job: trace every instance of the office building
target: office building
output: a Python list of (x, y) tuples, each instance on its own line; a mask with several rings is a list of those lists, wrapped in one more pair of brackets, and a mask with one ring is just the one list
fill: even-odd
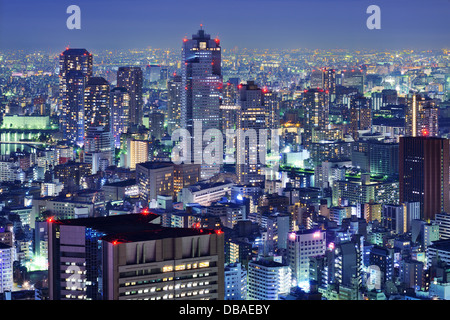
[(108, 127), (102, 126), (94, 127), (96, 126), (89, 126), (86, 131), (84, 154), (84, 158), (85, 162), (91, 164), (92, 174), (96, 174), (99, 170), (104, 172), (107, 167), (114, 164), (114, 142), (112, 138), (111, 133)]
[(228, 182), (208, 183), (204, 182), (200, 182), (189, 186), (182, 189), (180, 199), (183, 204), (196, 203), (203, 206), (210, 206), (213, 202), (217, 202), (231, 192), (231, 187), (235, 184)]
[(242, 263), (233, 263), (225, 266), (224, 271), (224, 288), (225, 286), (224, 295), (224, 300), (247, 300), (247, 271), (243, 267)]
[(146, 162), (136, 164), (136, 182), (139, 188), (139, 194), (141, 199), (147, 203), (153, 200), (156, 200), (158, 195), (170, 196), (174, 197), (174, 165), (169, 162)]
[(150, 140), (160, 140), (163, 138), (165, 130), (164, 127), (164, 120), (165, 118), (164, 113), (157, 111), (153, 111), (143, 117), (143, 124), (149, 131), (149, 136)]
[(450, 239), (450, 214), (446, 213), (447, 212), (443, 212), (441, 213), (437, 213), (435, 216), (434, 223), (438, 225), (439, 225), (439, 238), (443, 240), (445, 240)]
[(181, 111), (181, 104), (182, 84), (182, 80), (180, 75), (174, 75), (167, 83), (167, 91), (168, 89), (167, 98), (167, 114), (168, 132), (170, 136), (173, 131), (181, 127), (181, 121), (180, 117)]
[(49, 296), (51, 300), (191, 300), (199, 299), (220, 300), (224, 299), (223, 270), (224, 263), (223, 254), (223, 233), (204, 229), (164, 228), (159, 225), (157, 214), (128, 214), (101, 218), (87, 218), (56, 221), (48, 220), (49, 240)]
[(298, 286), (304, 286), (308, 287), (309, 280), (309, 273), (310, 263), (309, 258), (312, 257), (324, 255), (326, 250), (326, 232), (321, 230), (307, 229), (300, 229), (299, 231), (290, 233), (288, 237), (288, 257), (289, 265), (292, 271), (292, 275)]
[(348, 69), (341, 71), (342, 85), (345, 87), (349, 87), (357, 89), (360, 94), (364, 94), (364, 74), (362, 70), (360, 69)]
[(13, 271), (14, 253), (15, 249), (14, 247), (1, 242), (0, 243), (0, 293), (11, 292), (13, 289)]
[(249, 185), (258, 185), (264, 183), (266, 162), (265, 159), (267, 152), (267, 138), (265, 139), (260, 130), (264, 130), (268, 129), (269, 119), (269, 112), (263, 104), (263, 90), (258, 87), (253, 81), (248, 81), (247, 84), (240, 85), (239, 94), (239, 101), (240, 109), (238, 115), (237, 128), (238, 130), (236, 139), (237, 143), (236, 156), (236, 174), (240, 184)]
[(370, 103), (370, 99), (366, 98), (362, 96), (356, 96), (351, 99), (350, 106), (350, 119), (349, 132), (355, 141), (357, 141), (359, 137), (359, 130), (370, 130), (372, 123), (372, 111)]
[(449, 140), (441, 138), (431, 137), (401, 137), (399, 148), (399, 196), (400, 202), (420, 202), (421, 210), (421, 219), (427, 220), (434, 219), (436, 213), (448, 212), (450, 204), (449, 195)]
[(110, 120), (111, 132), (114, 140), (114, 144), (115, 148), (120, 148), (120, 138), (122, 134), (128, 132), (130, 105), (130, 97), (126, 89), (122, 87), (116, 87), (110, 90)]
[(174, 164), (174, 192), (176, 196), (182, 189), (198, 183), (200, 179), (201, 174), (200, 173), (201, 169), (199, 164)]
[(272, 260), (259, 259), (261, 260), (251, 261), (248, 264), (248, 281), (247, 294), (248, 300), (278, 300), (281, 295), (285, 295), (290, 292), (291, 272), (289, 266)]
[[(210, 178), (219, 172), (220, 168), (220, 164), (206, 163), (202, 157), (203, 151), (210, 142), (203, 139), (204, 133), (210, 129), (215, 129), (220, 130), (220, 98), (223, 84), (221, 66), (221, 48), (219, 39), (214, 39), (201, 28), (196, 34), (193, 34), (191, 39), (183, 39), (181, 70), (182, 85), (181, 104), (181, 127), (188, 130), (192, 139), (191, 156), (194, 163), (202, 164), (202, 178)], [(201, 125), (201, 128), (196, 128), (198, 131), (197, 138), (193, 128)]]
[(128, 123), (130, 127), (132, 125), (136, 126), (142, 124), (143, 108), (143, 98), (142, 94), (143, 86), (143, 70), (139, 67), (127, 66), (123, 66), (118, 68), (117, 75), (117, 86), (122, 87), (126, 89), (129, 95), (129, 119)]

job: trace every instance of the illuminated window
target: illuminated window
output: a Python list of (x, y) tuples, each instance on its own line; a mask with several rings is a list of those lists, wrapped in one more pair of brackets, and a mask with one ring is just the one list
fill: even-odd
[(185, 270), (186, 269), (186, 265), (182, 264), (183, 265), (177, 265), (175, 268), (176, 271)]
[(173, 271), (173, 266), (164, 266), (163, 268), (163, 272), (169, 272)]

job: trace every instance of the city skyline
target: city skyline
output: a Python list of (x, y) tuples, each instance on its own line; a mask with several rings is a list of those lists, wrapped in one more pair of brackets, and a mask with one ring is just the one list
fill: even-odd
[[(394, 3), (384, 0), (374, 2), (347, 0), (338, 1), (322, 0), (318, 1), (286, 0), (276, 2), (269, 0), (240, 2), (235, 0), (223, 4), (213, 1), (200, 0), (187, 3), (175, 0), (161, 4), (138, 0), (129, 1), (126, 7), (116, 0), (105, 2), (94, 2), (79, 1), (75, 4), (81, 8), (81, 30), (69, 30), (66, 26), (66, 21), (69, 16), (65, 11), (72, 2), (47, 0), (36, 2), (26, 0), (19, 3), (6, 2), (2, 0), (0, 4), (0, 49), (59, 50), (64, 47), (82, 47), (99, 49), (154, 48), (179, 48), (180, 39), (192, 36), (187, 30), (195, 30), (202, 23), (213, 37), (219, 37), (225, 48), (290, 49), (300, 48), (323, 49), (441, 49), (447, 47), (450, 39), (447, 31), (450, 27), (445, 15), (450, 9), (450, 2), (442, 0), (424, 1), (398, 1)], [(379, 5), (381, 12), (381, 29), (369, 30), (365, 24), (370, 15), (366, 11), (369, 5)]]
[[(178, 315), (248, 315), (252, 311), (278, 316), (282, 310), (271, 309), (273, 300), (450, 300), (450, 52), (448, 35), (450, 0), (415, 1), (310, 0), (148, 1), (33, 1), (7, 2), (0, 0), (0, 300), (118, 300), (179, 301), (181, 307), (168, 310)], [(226, 301), (223, 309), (208, 306), (190, 307), (188, 300)], [(235, 299), (252, 302), (234, 304)]]

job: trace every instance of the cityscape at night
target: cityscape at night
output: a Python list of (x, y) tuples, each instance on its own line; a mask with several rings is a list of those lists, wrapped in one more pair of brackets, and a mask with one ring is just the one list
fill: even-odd
[[(0, 300), (133, 300), (178, 301), (211, 300), (227, 303), (221, 314), (276, 315), (268, 301), (317, 300), (450, 300), (450, 19), (450, 2), (443, 0), (420, 1), (287, 0), (171, 1), (12, 1), (0, 0)], [(176, 314), (215, 317), (217, 311), (200, 305), (177, 309)], [(252, 300), (253, 304), (232, 304)]]

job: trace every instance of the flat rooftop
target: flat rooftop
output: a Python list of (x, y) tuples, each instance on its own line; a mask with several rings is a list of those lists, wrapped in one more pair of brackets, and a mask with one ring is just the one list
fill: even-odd
[(119, 243), (145, 241), (167, 238), (174, 238), (192, 236), (216, 233), (211, 229), (176, 228), (164, 227), (158, 224), (154, 224), (151, 222), (160, 216), (154, 213), (140, 214), (132, 214), (118, 215), (106, 217), (69, 219), (65, 220), (58, 220), (54, 222), (63, 225), (78, 226), (82, 226), (96, 230), (105, 234), (101, 239), (108, 242), (115, 242)]

